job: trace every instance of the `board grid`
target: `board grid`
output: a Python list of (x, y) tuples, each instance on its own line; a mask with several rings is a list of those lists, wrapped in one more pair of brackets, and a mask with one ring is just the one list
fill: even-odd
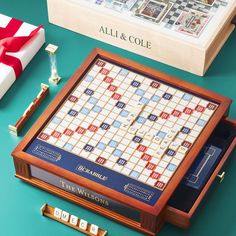
[(218, 104), (159, 81), (147, 77), (102, 59), (97, 59), (66, 100), (61, 106), (39, 135), (38, 138), (43, 141), (116, 172), (163, 191), (187, 154), (196, 141), (199, 135), (217, 109)]

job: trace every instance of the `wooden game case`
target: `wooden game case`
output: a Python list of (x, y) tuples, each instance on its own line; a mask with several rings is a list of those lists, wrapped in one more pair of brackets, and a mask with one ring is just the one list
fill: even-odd
[[(167, 206), (169, 199), (211, 134), (220, 121), (222, 121), (227, 116), (231, 100), (227, 98), (189, 83), (157, 71), (100, 49), (95, 49), (76, 72), (62, 90), (27, 134), (22, 141), (12, 153), (14, 161), (17, 177), (29, 183), (87, 208), (149, 235), (155, 235), (163, 225), (165, 221), (184, 227), (188, 226), (190, 219), (227, 158), (235, 145), (235, 139), (225, 154), (189, 213), (182, 212), (176, 209)], [(220, 104), (214, 115), (210, 120), (204, 129), (189, 153), (188, 153), (183, 162), (174, 175), (159, 199), (154, 206), (151, 206), (125, 195), (96, 183), (83, 177), (81, 177), (54, 165), (38, 159), (33, 156), (26, 153), (26, 149), (50, 119), (58, 108), (63, 102), (86, 72), (90, 65), (92, 65), (97, 58), (101, 58), (138, 72), (154, 79), (158, 79), (169, 84), (188, 91)], [(81, 186), (88, 188), (94, 192), (100, 194), (139, 212), (140, 212), (140, 222), (135, 221), (103, 207), (97, 205), (59, 188), (31, 176), (30, 166), (35, 167)], [(230, 121), (235, 126), (234, 122)]]

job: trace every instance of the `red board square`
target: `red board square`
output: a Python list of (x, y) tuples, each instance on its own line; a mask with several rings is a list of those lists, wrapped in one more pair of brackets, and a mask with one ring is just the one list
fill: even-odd
[(112, 96), (112, 98), (116, 100), (120, 100), (121, 96), (120, 94), (116, 93), (115, 92)]
[(161, 118), (164, 119), (168, 119), (170, 115), (168, 113), (164, 112), (163, 111), (160, 115)]
[(108, 75), (110, 71), (106, 69), (102, 68), (100, 71), (100, 73), (104, 75)]
[(162, 181), (157, 181), (155, 185), (155, 187), (156, 187), (161, 190), (165, 187), (165, 183), (161, 182)]
[(200, 112), (204, 112), (205, 111), (205, 107), (201, 106), (202, 105), (197, 105), (195, 109), (196, 111)]
[(114, 79), (108, 76), (107, 76), (102, 80), (107, 83), (111, 83), (115, 80)]
[(59, 132), (55, 130), (56, 131), (53, 131), (52, 135), (53, 137), (58, 139), (59, 138), (60, 138), (62, 134)]
[(44, 133), (41, 133), (39, 136), (40, 139), (45, 140), (45, 141), (49, 139), (49, 135)]
[(102, 157), (98, 157), (96, 160), (96, 162), (103, 165), (106, 161), (106, 159)]
[(156, 167), (156, 165), (152, 163), (148, 162), (150, 163), (146, 163), (148, 164), (144, 167), (149, 170), (154, 170)]
[(207, 108), (211, 110), (215, 110), (217, 106), (217, 105), (210, 103), (207, 105)]
[(190, 108), (186, 107), (183, 112), (188, 115), (191, 115), (193, 112), (194, 111)]
[(162, 175), (157, 172), (153, 171), (150, 176), (151, 178), (155, 179), (159, 179), (160, 177)]
[(141, 152), (145, 152), (147, 149), (147, 147), (141, 144), (139, 146), (138, 144), (137, 150)]
[(97, 66), (104, 67), (106, 63), (100, 60), (99, 59), (96, 63)]
[(115, 92), (117, 89), (117, 87), (113, 85), (109, 85), (107, 89), (110, 91)]
[(68, 100), (74, 103), (76, 103), (78, 100), (78, 98), (72, 95), (70, 96), (69, 96)]
[(160, 86), (161, 85), (157, 82), (153, 81), (151, 84), (151, 87), (155, 88), (159, 88)]
[(88, 130), (92, 132), (96, 132), (98, 129), (98, 127), (94, 125), (89, 125)]
[(151, 155), (144, 153), (141, 157), (142, 160), (146, 161), (150, 161), (152, 157)]
[(72, 136), (74, 133), (75, 132), (69, 129), (65, 129), (64, 134), (67, 136)]
[(86, 129), (80, 126), (76, 129), (76, 132), (79, 134), (84, 134), (86, 131)]
[(177, 110), (173, 110), (171, 114), (176, 117), (181, 117), (179, 116), (183, 113)]
[(187, 141), (185, 141), (182, 143), (182, 147), (183, 146), (187, 148), (190, 148), (192, 145), (193, 144)]

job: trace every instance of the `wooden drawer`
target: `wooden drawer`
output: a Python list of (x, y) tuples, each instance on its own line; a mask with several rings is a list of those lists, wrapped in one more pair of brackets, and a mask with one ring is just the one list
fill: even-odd
[[(227, 127), (222, 132), (222, 138), (227, 141), (221, 159), (205, 185), (201, 191), (197, 193), (192, 192), (195, 197), (189, 195), (184, 196), (183, 191), (185, 190), (180, 190), (179, 186), (170, 200), (165, 210), (165, 221), (175, 225), (182, 228), (187, 228), (190, 224), (190, 222), (198, 207), (214, 181), (220, 173), (225, 163), (228, 159), (236, 144), (236, 139), (235, 135), (236, 131), (236, 120), (225, 119), (221, 124), (222, 128)], [(188, 204), (188, 209), (183, 210), (183, 205), (182, 207), (177, 204), (175, 199), (179, 197), (177, 196), (181, 194), (182, 202), (187, 202), (191, 198), (189, 202), (193, 202)]]

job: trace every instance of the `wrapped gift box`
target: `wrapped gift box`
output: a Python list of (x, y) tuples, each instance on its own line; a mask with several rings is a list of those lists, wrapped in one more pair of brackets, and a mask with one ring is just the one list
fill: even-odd
[(150, 58), (202, 76), (206, 71), (216, 56), (235, 27), (231, 22), (236, 13), (236, 0), (149, 0), (47, 0), (48, 4), (49, 20), (50, 22), (102, 41)]
[[(11, 86), (38, 51), (45, 42), (45, 33), (43, 29), (35, 26), (15, 19), (4, 15), (0, 14), (0, 100), (3, 96)], [(4, 57), (2, 51), (4, 51)]]

